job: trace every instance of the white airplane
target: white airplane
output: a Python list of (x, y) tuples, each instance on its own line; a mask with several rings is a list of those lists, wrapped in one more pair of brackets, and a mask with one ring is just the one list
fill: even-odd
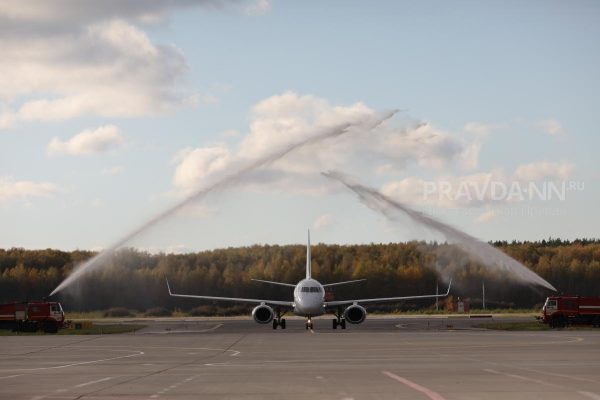
[(178, 294), (172, 293), (167, 279), (167, 286), (170, 296), (175, 297), (200, 299), (218, 301), (225, 301), (258, 304), (252, 311), (253, 319), (260, 324), (267, 324), (272, 323), (275, 330), (279, 325), (282, 329), (286, 329), (286, 321), (282, 316), (291, 309), (295, 315), (306, 317), (305, 326), (307, 330), (313, 328), (312, 317), (319, 316), (331, 311), (336, 317), (332, 322), (333, 329), (337, 329), (338, 325), (342, 329), (346, 329), (346, 321), (352, 324), (361, 324), (366, 318), (367, 312), (360, 304), (389, 302), (412, 299), (436, 298), (449, 296), (451, 281), (445, 294), (410, 296), (333, 301), (326, 301), (324, 288), (333, 286), (359, 282), (367, 279), (362, 279), (325, 284), (321, 284), (311, 276), (311, 256), (310, 235), (309, 231), (307, 250), (306, 277), (295, 285), (287, 283), (269, 281), (256, 279), (251, 280), (265, 283), (290, 287), (294, 287), (294, 296), (293, 301), (284, 301), (238, 298)]

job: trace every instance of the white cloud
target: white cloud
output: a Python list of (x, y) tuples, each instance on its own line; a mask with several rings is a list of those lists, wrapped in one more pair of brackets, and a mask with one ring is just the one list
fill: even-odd
[(236, 130), (232, 129), (228, 130), (227, 130), (221, 133), (222, 136), (226, 138), (232, 138), (240, 136), (240, 132)]
[(444, 169), (456, 164), (470, 170), (478, 165), (479, 146), (477, 143), (470, 143), (428, 123), (417, 123), (401, 129), (395, 128), (388, 128), (373, 142), (371, 137), (367, 145), (392, 162), (397, 166), (401, 167), (409, 163), (414, 162), (423, 167), (437, 169)]
[[(506, 175), (502, 169), (496, 169), (486, 172), (481, 172), (469, 175), (457, 176), (446, 174), (430, 180), (412, 176), (386, 183), (382, 188), (383, 193), (404, 202), (417, 206), (430, 206), (444, 208), (475, 208), (494, 205), (512, 204), (520, 202), (552, 199), (552, 194), (548, 195), (548, 188), (544, 186), (544, 181), (567, 180), (574, 169), (574, 164), (563, 162), (554, 162), (542, 161), (519, 166), (512, 175)], [(491, 217), (489, 211), (478, 218), (477, 222), (487, 222)], [(556, 197), (562, 196), (557, 193)]]
[(96, 198), (91, 201), (90, 202), (90, 206), (94, 208), (98, 208), (103, 207), (105, 203), (104, 202), (103, 200), (99, 198)]
[(497, 217), (497, 213), (493, 210), (489, 210), (481, 214), (476, 218), (475, 222), (482, 223), (486, 223), (491, 221)]
[(554, 136), (560, 136), (564, 134), (565, 130), (561, 123), (555, 119), (547, 119), (543, 120), (540, 120), (533, 123), (532, 126), (537, 129), (549, 135)]
[(102, 175), (109, 176), (114, 176), (120, 174), (124, 171), (124, 167), (119, 165), (115, 165), (117, 166), (113, 166), (105, 168), (102, 171)]
[(0, 177), (0, 202), (21, 201), (27, 201), (33, 198), (37, 198), (41, 197), (45, 198), (50, 197), (57, 193), (59, 189), (55, 184), (44, 182), (22, 181), (16, 181), (9, 177)]
[(230, 5), (242, 8), (249, 3), (223, 0), (206, 0), (174, 2), (167, 0), (145, 1), (94, 1), (60, 0), (50, 3), (42, 1), (28, 2), (9, 0), (0, 3), (0, 51), (2, 58), (0, 65), (0, 130), (20, 121), (41, 121), (62, 120), (88, 115), (108, 117), (130, 117), (167, 112), (175, 108), (194, 104), (199, 100), (214, 100), (215, 94), (202, 95), (188, 91), (183, 84), (189, 68), (181, 51), (173, 45), (153, 43), (140, 26), (165, 22), (172, 9), (196, 6), (222, 8)]
[(535, 162), (519, 166), (516, 170), (514, 174), (515, 179), (522, 181), (562, 180), (565, 180), (569, 178), (575, 166), (571, 163), (565, 162), (559, 162), (542, 161), (538, 162)]
[(180, 190), (185, 192), (195, 190), (201, 182), (214, 175), (225, 170), (233, 160), (231, 155), (229, 149), (221, 145), (216, 146), (192, 149), (190, 148), (182, 150), (175, 159), (178, 163), (173, 180), (174, 185)]
[(117, 127), (113, 125), (105, 125), (93, 130), (85, 130), (66, 141), (62, 141), (58, 138), (53, 138), (47, 147), (48, 154), (87, 155), (105, 153), (117, 147), (123, 142), (123, 138)]
[(493, 127), (490, 125), (478, 122), (470, 122), (465, 125), (463, 129), (465, 132), (480, 136), (484, 136), (488, 135), (491, 131)]
[(481, 148), (481, 144), (478, 142), (474, 142), (467, 146), (465, 146), (459, 158), (459, 162), (463, 169), (469, 171), (474, 170), (477, 168), (479, 161), (479, 157)]
[(382, 191), (386, 195), (417, 206), (431, 206), (443, 208), (459, 208), (480, 207), (493, 204), (497, 205), (515, 200), (507, 194), (511, 183), (501, 169), (496, 169), (492, 171), (460, 176), (445, 175), (431, 180), (426, 180), (419, 177), (408, 177), (401, 180), (389, 182), (383, 186)]
[(183, 1), (163, 0), (115, 0), (93, 1), (69, 0), (56, 0), (50, 3), (45, 1), (25, 2), (18, 0), (3, 0), (0, 9), (0, 24), (5, 32), (17, 33), (27, 29), (20, 24), (32, 24), (38, 28), (59, 30), (72, 29), (68, 24), (88, 24), (94, 21), (118, 18), (129, 19), (138, 23), (150, 24), (163, 23), (172, 10), (196, 7), (202, 7), (215, 9), (224, 8), (236, 8), (243, 11), (249, 7), (256, 6), (268, 11), (270, 1), (260, 0), (187, 0)]
[[(446, 168), (450, 166), (472, 169), (478, 164), (479, 144), (470, 143), (425, 123), (413, 123), (398, 127), (386, 122), (370, 132), (352, 132), (339, 138), (329, 140), (316, 146), (308, 146), (291, 154), (273, 164), (254, 173), (246, 184), (257, 190), (277, 190), (286, 192), (320, 195), (332, 190), (330, 183), (320, 177), (322, 170), (339, 169), (351, 172), (393, 174), (412, 163), (428, 168)], [(177, 190), (186, 192), (207, 184), (218, 175), (230, 170), (236, 165), (242, 165), (273, 151), (305, 139), (331, 126), (373, 118), (377, 114), (361, 101), (350, 105), (333, 105), (326, 100), (312, 95), (301, 96), (291, 91), (265, 99), (255, 105), (251, 111), (249, 132), (241, 136), (237, 147), (221, 144), (183, 150), (178, 156), (173, 182)]]
[(245, 12), (249, 15), (261, 15), (266, 13), (270, 11), (272, 5), (270, 0), (255, 0), (252, 2), (246, 7)]
[(203, 219), (215, 216), (219, 212), (218, 208), (208, 206), (201, 203), (193, 203), (186, 206), (177, 212), (177, 215), (186, 218), (194, 218)]
[(319, 230), (324, 229), (330, 226), (335, 222), (335, 217), (331, 214), (324, 214), (320, 216), (314, 221), (313, 225), (313, 229), (315, 230)]
[(62, 120), (87, 115), (97, 115), (107, 117), (129, 117), (163, 112), (185, 104), (190, 95), (183, 90), (179, 83), (189, 69), (180, 51), (171, 45), (154, 45), (143, 31), (125, 21), (112, 20), (85, 27), (81, 32), (44, 36), (23, 37), (16, 40), (0, 41), (4, 61), (0, 65), (0, 100), (9, 101), (17, 107), (4, 111), (1, 118), (5, 127), (17, 121), (41, 121)]

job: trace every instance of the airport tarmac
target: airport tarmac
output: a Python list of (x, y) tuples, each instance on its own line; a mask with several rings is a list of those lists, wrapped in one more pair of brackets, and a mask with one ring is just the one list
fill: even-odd
[(84, 336), (18, 336), (0, 337), (0, 399), (9, 399), (363, 399), (600, 399), (600, 330), (524, 332), (509, 332), (472, 329), (470, 320), (419, 317), (415, 318), (373, 318), (358, 326), (350, 326), (345, 330), (332, 330), (330, 319), (315, 320), (315, 330), (305, 331), (302, 319), (288, 319), (288, 330), (277, 330), (247, 320), (146, 320), (147, 328), (135, 334)]

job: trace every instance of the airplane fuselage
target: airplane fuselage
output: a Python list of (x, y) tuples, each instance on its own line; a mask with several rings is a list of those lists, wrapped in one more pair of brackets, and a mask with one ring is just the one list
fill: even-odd
[(324, 308), (325, 294), (323, 286), (316, 280), (311, 278), (300, 280), (294, 290), (294, 314), (301, 316), (318, 316), (324, 314)]

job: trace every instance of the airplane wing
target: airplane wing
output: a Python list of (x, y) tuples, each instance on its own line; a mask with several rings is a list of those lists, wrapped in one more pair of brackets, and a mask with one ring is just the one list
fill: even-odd
[(323, 303), (325, 307), (330, 307), (344, 305), (355, 304), (378, 303), (398, 301), (405, 300), (416, 299), (435, 298), (444, 297), (448, 296), (451, 288), (452, 281), (451, 279), (446, 293), (434, 295), (405, 296), (401, 297), (377, 298), (363, 299), (351, 300), (331, 301)]
[(287, 283), (270, 281), (266, 280), (254, 279), (250, 279), (253, 281), (270, 284), (283, 286), (290, 287), (296, 287), (296, 285)]
[(342, 285), (366, 281), (366, 279), (359, 279), (355, 280), (352, 280), (348, 281), (338, 282), (326, 284), (322, 284), (323, 287), (329, 287), (333, 286)]
[(268, 304), (273, 305), (284, 306), (293, 308), (295, 303), (288, 301), (262, 300), (258, 299), (235, 298), (225, 297), (206, 296), (181, 294), (172, 293), (168, 280), (166, 280), (168, 290), (170, 296), (174, 297), (199, 299), (219, 301), (223, 301), (238, 302), (256, 304)]

